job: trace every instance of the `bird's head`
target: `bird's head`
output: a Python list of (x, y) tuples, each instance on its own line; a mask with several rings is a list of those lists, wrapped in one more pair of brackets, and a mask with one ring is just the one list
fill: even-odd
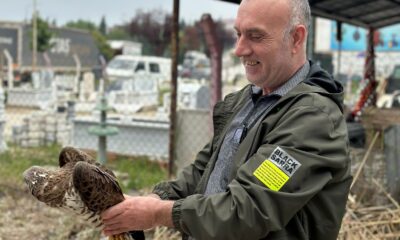
[(52, 171), (50, 171), (41, 167), (36, 166), (32, 166), (23, 173), (24, 180), (33, 196), (35, 196), (38, 200), (43, 201), (43, 197), (46, 193), (45, 189), (49, 186), (49, 182), (52, 177)]

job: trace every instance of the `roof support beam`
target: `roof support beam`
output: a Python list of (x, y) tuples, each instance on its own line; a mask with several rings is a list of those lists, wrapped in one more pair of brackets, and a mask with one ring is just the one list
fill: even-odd
[(341, 22), (353, 24), (361, 27), (368, 28), (368, 24), (362, 21), (360, 21), (356, 19), (352, 19), (347, 17), (337, 15), (336, 16), (334, 12), (327, 12), (327, 11), (315, 8), (313, 10), (313, 14), (317, 16), (326, 18), (338, 21), (343, 21)]
[(352, 8), (359, 8), (370, 3), (378, 1), (379, 0), (365, 0), (361, 1), (356, 1), (351, 3), (353, 4), (345, 5), (341, 8), (339, 8), (335, 9), (335, 12), (340, 12), (344, 10), (346, 10)]
[(372, 14), (376, 14), (376, 12), (391, 10), (393, 9), (393, 6), (386, 6), (378, 9), (376, 9), (366, 10), (359, 13), (361, 14), (355, 14), (350, 17), (354, 18), (357, 18), (366, 16)]
[[(351, 1), (337, 0), (309, 0), (311, 11), (313, 15), (347, 23), (366, 28), (372, 27), (374, 28), (378, 28), (400, 23), (400, 19), (391, 14), (388, 16), (384, 13), (387, 11), (400, 8), (400, 0), (355, 0)], [(366, 17), (372, 14), (376, 14), (378, 16), (386, 15), (384, 18), (380, 19), (378, 17), (369, 19)], [(242, 0), (218, 0), (221, 1), (230, 2), (239, 4)], [(354, 11), (358, 9), (361, 11)]]

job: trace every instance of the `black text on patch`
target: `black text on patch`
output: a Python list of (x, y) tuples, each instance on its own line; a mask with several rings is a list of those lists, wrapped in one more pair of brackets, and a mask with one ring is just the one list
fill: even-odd
[(294, 174), (301, 165), (302, 164), (292, 157), (279, 147), (277, 147), (272, 153), (270, 156), (270, 161), (283, 171), (290, 177)]

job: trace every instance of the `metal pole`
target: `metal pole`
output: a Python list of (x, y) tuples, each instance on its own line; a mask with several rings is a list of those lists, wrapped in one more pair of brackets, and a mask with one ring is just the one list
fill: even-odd
[(108, 83), (108, 79), (106, 79), (105, 69), (106, 69), (107, 64), (106, 60), (103, 55), (100, 55), (99, 60), (101, 65), (102, 71), (102, 76), (100, 80), (99, 87), (98, 91), (101, 96), (103, 96), (105, 95), (105, 91)]
[[(100, 103), (100, 128), (102, 129), (106, 129), (107, 113), (107, 102), (105, 94), (105, 82), (103, 77), (102, 79), (104, 80), (100, 82), (99, 92), (101, 96)], [(99, 160), (101, 164), (105, 165), (107, 158), (106, 154), (107, 150), (107, 144), (106, 135), (99, 135), (98, 148), (99, 146), (98, 153), (98, 160)], [(106, 65), (106, 63), (105, 59), (101, 54), (100, 58), (100, 62), (102, 67), (102, 72), (104, 73)]]
[(378, 84), (375, 77), (375, 51), (374, 42), (375, 28), (369, 28), (367, 39), (367, 46), (365, 62), (364, 69), (364, 77), (363, 81), (365, 86), (361, 91), (357, 101), (353, 107), (352, 112), (352, 117), (358, 122), (362, 113), (363, 108), (369, 105), (375, 105), (376, 101), (376, 88)]
[[(7, 49), (4, 49), (4, 55), (6, 56), (7, 62), (7, 66), (8, 74), (7, 72), (8, 85), (8, 89), (12, 89), (14, 85), (13, 67), (13, 59), (11, 55)], [(0, 88), (2, 88), (2, 84), (0, 84)]]
[(102, 95), (99, 103), (95, 109), (100, 111), (100, 121), (99, 125), (90, 127), (88, 130), (89, 134), (92, 134), (98, 136), (98, 140), (97, 159), (102, 165), (105, 165), (107, 161), (107, 136), (111, 136), (119, 133), (118, 128), (112, 126), (108, 126), (107, 119), (107, 111), (112, 109), (112, 108), (108, 106), (106, 96)]
[[(4, 59), (2, 54), (0, 54), (0, 84), (3, 85), (3, 81), (4, 75), (3, 71), (4, 65), (3, 67), (4, 63)], [(0, 48), (0, 53), (4, 51), (3, 48)]]
[(171, 78), (171, 94), (170, 117), (169, 140), (169, 165), (168, 169), (169, 177), (173, 177), (172, 176), (174, 169), (175, 145), (176, 117), (177, 95), (178, 86), (177, 81), (177, 77), (178, 73), (177, 68), (178, 62), (179, 40), (179, 0), (174, 0), (173, 5), (173, 21), (171, 45), (172, 45), (172, 55)]
[(73, 54), (73, 58), (75, 62), (76, 67), (75, 70), (76, 71), (74, 80), (74, 84), (73, 91), (76, 97), (80, 96), (79, 95), (79, 80), (81, 69), (81, 63), (79, 58), (77, 54)]
[(221, 100), (222, 94), (221, 70), (222, 68), (222, 48), (220, 43), (217, 38), (216, 31), (216, 27), (214, 22), (210, 14), (204, 14), (201, 18), (201, 26), (204, 32), (206, 42), (210, 50), (211, 56), (211, 64), (212, 68), (211, 77), (211, 87), (212, 91), (211, 106), (211, 110), (217, 102)]
[[(101, 135), (99, 136), (98, 147), (98, 158), (99, 162), (103, 165), (105, 165), (107, 160), (106, 151), (107, 153), (107, 146), (106, 135)], [(106, 109), (101, 109), (100, 112), (100, 127), (103, 129), (107, 128), (106, 127), (107, 116)], [(100, 105), (102, 106), (106, 106), (107, 105), (105, 96), (103, 94), (101, 98), (100, 102), (101, 101)]]
[(337, 68), (337, 72), (336, 70), (337, 77), (339, 77), (341, 65), (341, 61), (342, 45), (342, 22), (337, 22), (337, 36), (336, 36), (338, 43), (338, 51)]
[(33, 0), (33, 17), (32, 22), (33, 20), (32, 27), (32, 71), (34, 71), (36, 70), (37, 60), (37, 19), (36, 4), (36, 0)]

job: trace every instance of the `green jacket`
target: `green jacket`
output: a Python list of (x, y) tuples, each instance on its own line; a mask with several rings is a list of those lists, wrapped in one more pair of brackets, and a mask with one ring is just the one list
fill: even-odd
[(306, 80), (301, 83), (280, 99), (261, 121), (249, 131), (237, 151), (231, 171), (228, 188), (225, 192), (208, 196), (203, 195), (224, 136), (231, 120), (250, 96), (250, 85), (238, 92), (227, 95), (224, 101), (217, 103), (214, 109), (214, 137), (198, 154), (194, 162), (182, 170), (176, 180), (158, 184), (153, 191), (163, 199), (175, 200), (172, 216), (175, 227), (185, 235), (193, 236), (196, 240), (227, 239), (320, 239), (326, 240), (336, 239), (340, 228), (351, 181), (347, 131), (345, 120), (343, 116), (343, 88), (324, 71), (311, 62), (311, 68)]

